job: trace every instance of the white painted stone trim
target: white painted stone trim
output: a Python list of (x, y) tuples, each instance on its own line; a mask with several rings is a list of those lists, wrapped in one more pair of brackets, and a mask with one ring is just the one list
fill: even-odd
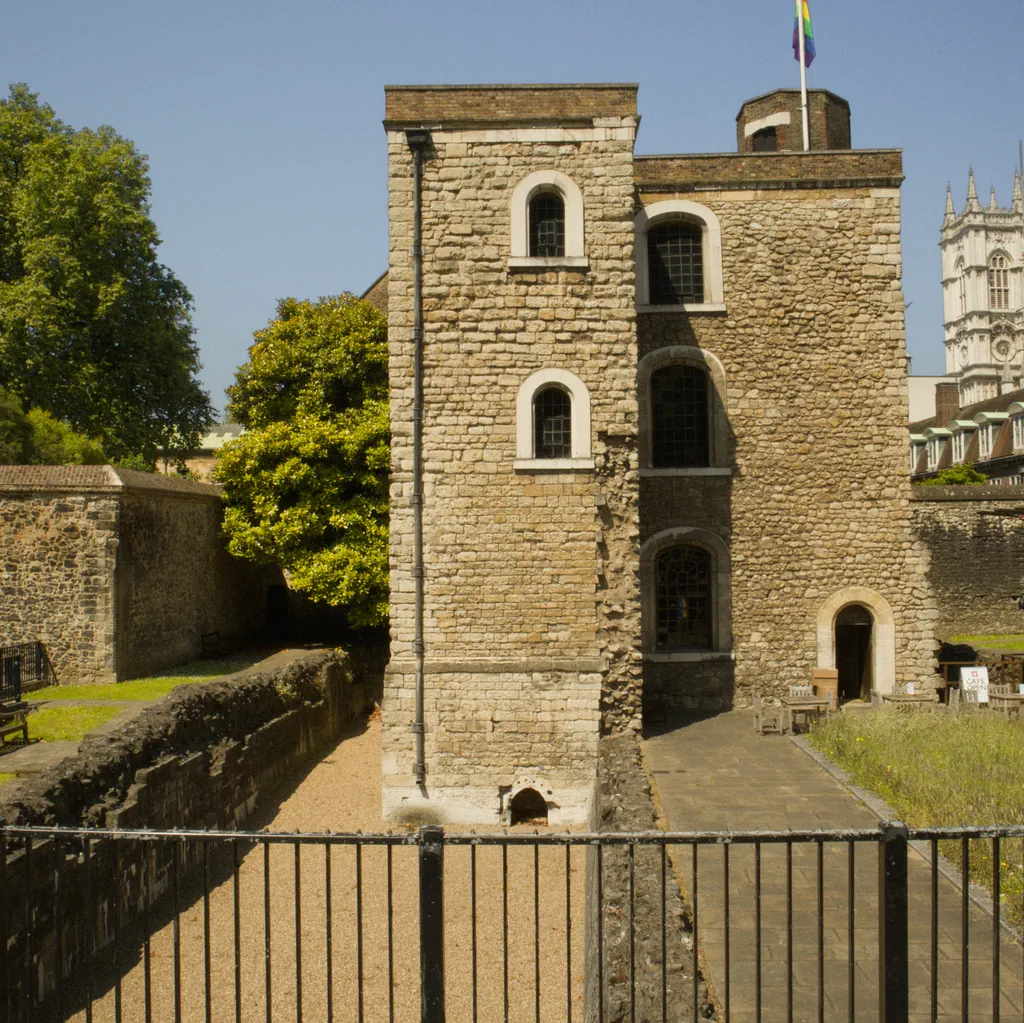
[(783, 125), (789, 125), (791, 120), (789, 111), (781, 111), (747, 123), (744, 130), (745, 139), (765, 128)]
[(841, 590), (824, 602), (818, 612), (816, 625), (817, 641), (817, 667), (836, 669), (835, 632), (835, 621), (840, 611), (851, 604), (861, 605), (871, 612), (874, 620), (872, 631), (872, 688), (879, 693), (892, 693), (895, 686), (895, 625), (892, 610), (886, 599), (872, 589), (858, 586), (850, 586)]
[[(638, 363), (638, 449), (642, 474), (654, 476), (663, 475), (729, 475), (732, 471), (728, 464), (729, 456), (726, 376), (723, 364), (711, 351), (694, 346), (675, 345), (657, 349), (643, 356)], [(709, 467), (652, 468), (651, 437), (650, 384), (652, 373), (672, 363), (696, 366), (704, 370), (710, 378)]]
[(574, 181), (563, 173), (553, 170), (542, 170), (531, 173), (521, 180), (512, 192), (510, 203), (511, 229), (510, 261), (531, 258), (529, 251), (529, 204), (536, 193), (545, 190), (558, 192), (564, 202), (565, 218), (565, 258), (583, 259), (585, 255), (584, 244), (584, 207), (582, 193)]
[(636, 279), (636, 302), (638, 310), (649, 312), (659, 308), (678, 312), (681, 306), (675, 305), (666, 307), (652, 306), (649, 299), (649, 277), (646, 238), (647, 231), (659, 221), (674, 219), (697, 221), (703, 228), (704, 303), (681, 307), (686, 311), (725, 312), (722, 267), (722, 247), (720, 223), (714, 212), (704, 205), (689, 200), (673, 199), (657, 202), (643, 208), (635, 217), (634, 224)]
[[(524, 380), (518, 391), (516, 407), (516, 459), (513, 468), (543, 469), (549, 471), (561, 471), (592, 468), (590, 396), (587, 387), (580, 378), (568, 370), (552, 367), (536, 371)], [(567, 459), (539, 459), (535, 458), (533, 401), (536, 395), (544, 386), (556, 385), (568, 392), (571, 400), (571, 457)]]
[[(660, 531), (647, 539), (641, 546), (640, 557), (642, 646), (645, 658), (653, 660), (698, 660), (719, 659), (708, 654), (728, 654), (732, 649), (731, 618), (731, 573), (729, 547), (723, 539), (709, 530), (687, 526), (678, 526)], [(657, 646), (657, 594), (656, 557), (661, 550), (678, 545), (698, 546), (708, 551), (712, 559), (712, 627), (711, 648), (707, 651), (658, 651)]]

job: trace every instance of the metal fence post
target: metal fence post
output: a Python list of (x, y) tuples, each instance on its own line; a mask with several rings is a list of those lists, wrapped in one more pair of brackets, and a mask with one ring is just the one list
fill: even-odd
[(900, 822), (888, 822), (881, 826), (882, 837), (879, 849), (879, 1018), (882, 1023), (896, 1023), (907, 1019), (909, 999), (908, 959), (908, 828)]
[(445, 1015), (444, 980), (443, 856), (444, 850), (444, 833), (441, 827), (427, 826), (419, 830), (419, 883), (421, 990), (421, 1023), (444, 1023)]

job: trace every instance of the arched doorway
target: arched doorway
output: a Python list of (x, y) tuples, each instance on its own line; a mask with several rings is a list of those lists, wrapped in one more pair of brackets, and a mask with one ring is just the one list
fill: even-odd
[[(872, 691), (882, 694), (892, 692), (895, 686), (896, 640), (894, 615), (888, 603), (881, 594), (866, 587), (848, 586), (829, 597), (819, 608), (816, 621), (817, 644), (817, 667), (838, 669), (837, 646), (839, 618), (843, 611), (853, 606), (870, 615), (871, 625), (867, 645), (869, 672), (867, 683)], [(864, 675), (860, 685), (864, 687)], [(869, 631), (861, 627), (863, 633)]]
[(835, 621), (835, 653), (840, 703), (857, 699), (869, 701), (872, 688), (872, 656), (874, 619), (870, 611), (862, 605), (852, 604), (840, 610)]

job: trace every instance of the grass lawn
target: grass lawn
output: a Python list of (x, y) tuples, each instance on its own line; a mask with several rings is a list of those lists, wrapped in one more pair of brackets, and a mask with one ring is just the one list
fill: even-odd
[(949, 637), (947, 642), (954, 644), (968, 644), (976, 648), (995, 649), (1011, 652), (1017, 652), (1024, 651), (1024, 634), (988, 634), (984, 635), (961, 635)]
[(154, 700), (165, 696), (177, 685), (205, 682), (238, 671), (255, 663), (255, 658), (223, 658), (215, 660), (195, 661), (171, 670), (162, 675), (108, 684), (50, 686), (25, 694), (25, 700), (61, 699), (100, 700)]
[[(853, 782), (880, 795), (908, 825), (919, 827), (1010, 824), (1024, 824), (1024, 725), (986, 710), (954, 714), (912, 713), (896, 709), (856, 714), (836, 714), (809, 735), (810, 743), (851, 775)], [(1018, 927), (1024, 925), (1024, 841), (1004, 839), (1000, 845), (1001, 891), (1005, 914)], [(991, 841), (970, 842), (971, 878), (991, 888), (993, 867)], [(960, 842), (940, 843), (942, 855), (960, 865)]]
[(96, 728), (121, 712), (120, 707), (46, 707), (33, 712), (28, 719), (30, 741), (80, 741), (87, 732)]

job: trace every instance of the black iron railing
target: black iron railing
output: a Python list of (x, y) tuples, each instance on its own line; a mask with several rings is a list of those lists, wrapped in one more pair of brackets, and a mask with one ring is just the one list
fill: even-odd
[(8, 703), (20, 701), (23, 688), (33, 683), (48, 684), (53, 680), (53, 672), (43, 642), (31, 642), (0, 647), (0, 661), (2, 668), (0, 675), (0, 703)]
[[(914, 829), (895, 824), (869, 830), (747, 833), (555, 834), (465, 834), (434, 828), (384, 835), (117, 831), (7, 827), (0, 832), (0, 1013), (5, 1020), (236, 1020), (523, 1021), (694, 1020), (718, 1013), (723, 1020), (937, 1020), (951, 1013), (964, 1020), (1020, 1019), (1024, 997), (1024, 952), (1004, 916), (1020, 913), (1023, 828)], [(988, 900), (970, 884), (971, 863), (981, 857), (992, 865)], [(946, 846), (960, 857), (955, 868), (939, 855)]]

